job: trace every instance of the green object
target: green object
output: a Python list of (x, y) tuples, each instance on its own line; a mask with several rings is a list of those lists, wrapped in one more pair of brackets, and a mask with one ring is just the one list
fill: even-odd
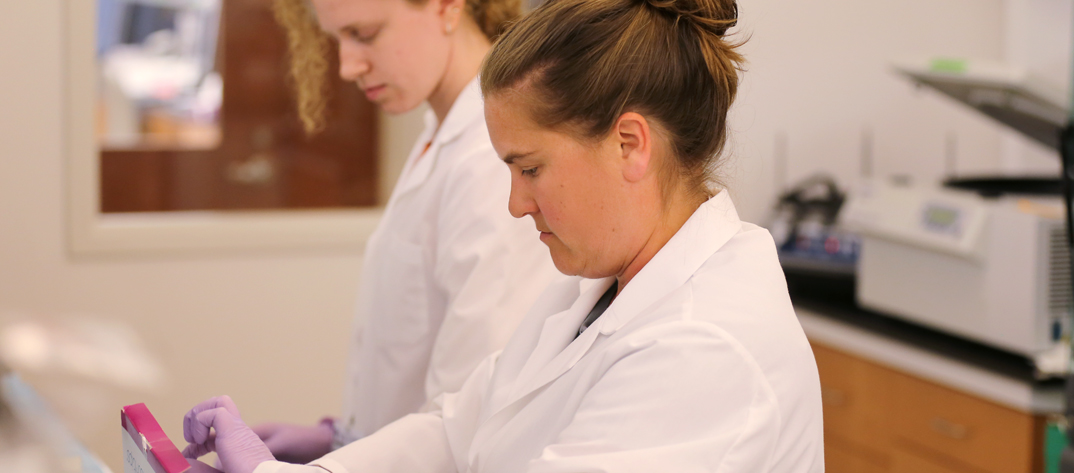
[(967, 69), (967, 61), (962, 59), (940, 58), (931, 60), (930, 69), (932, 72), (955, 73), (965, 73)]
[(1059, 473), (1060, 459), (1062, 451), (1068, 443), (1068, 438), (1064, 428), (1058, 423), (1054, 421), (1049, 421), (1046, 428), (1044, 443), (1045, 473)]

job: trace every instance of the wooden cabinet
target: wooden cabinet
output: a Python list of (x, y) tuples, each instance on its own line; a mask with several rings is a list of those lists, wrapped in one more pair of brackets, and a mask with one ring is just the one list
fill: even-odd
[(875, 364), (826, 346), (814, 344), (814, 352), (820, 373), (824, 410), (827, 473), (972, 473), (1039, 473), (1043, 471), (1042, 454), (1043, 419), (1021, 412)]
[(891, 451), (891, 466), (888, 472), (891, 473), (963, 473), (977, 470), (969, 470), (962, 466), (946, 462), (922, 455), (896, 446)]

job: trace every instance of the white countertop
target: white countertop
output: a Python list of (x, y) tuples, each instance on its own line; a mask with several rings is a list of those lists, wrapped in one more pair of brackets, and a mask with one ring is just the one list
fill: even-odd
[(1028, 381), (1014, 378), (997, 373), (914, 346), (898, 339), (836, 320), (801, 307), (795, 307), (799, 320), (807, 336), (813, 341), (860, 357), (867, 360), (1021, 411), (1037, 414), (1062, 413), (1064, 406), (1063, 390), (1058, 387), (1039, 387)]

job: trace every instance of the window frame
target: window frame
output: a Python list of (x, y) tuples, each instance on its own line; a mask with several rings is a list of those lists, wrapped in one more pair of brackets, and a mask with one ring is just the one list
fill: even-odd
[(100, 212), (100, 156), (95, 137), (96, 63), (95, 46), (97, 4), (95, 0), (65, 0), (64, 5), (64, 122), (62, 136), (65, 148), (67, 181), (66, 211), (68, 250), (76, 255), (205, 253), (226, 250), (315, 250), (332, 249), (361, 251), (383, 213), (383, 207), (321, 210), (190, 211), (107, 214)]

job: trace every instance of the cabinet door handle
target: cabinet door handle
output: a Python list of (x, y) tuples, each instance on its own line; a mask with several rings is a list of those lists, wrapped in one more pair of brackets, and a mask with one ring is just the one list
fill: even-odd
[(821, 391), (822, 397), (822, 404), (834, 407), (841, 407), (847, 405), (848, 401), (848, 397), (844, 391), (838, 389), (822, 387)]
[(244, 161), (237, 161), (229, 163), (225, 173), (226, 178), (231, 182), (244, 185), (261, 185), (270, 184), (276, 176), (276, 168), (274, 156), (266, 152), (257, 152)]
[(935, 417), (930, 422), (930, 426), (932, 430), (942, 435), (955, 440), (964, 440), (969, 437), (970, 430), (967, 426), (960, 424), (938, 417)]

